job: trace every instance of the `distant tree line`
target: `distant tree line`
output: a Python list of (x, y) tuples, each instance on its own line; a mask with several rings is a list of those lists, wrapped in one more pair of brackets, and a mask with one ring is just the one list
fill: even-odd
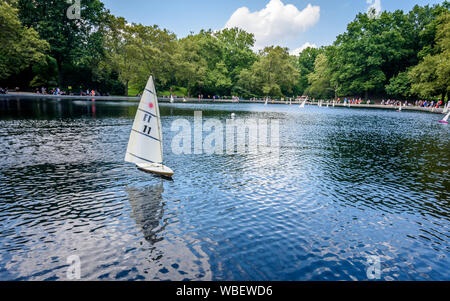
[(127, 95), (129, 91), (142, 92), (149, 74), (154, 76), (159, 91), (182, 91), (185, 96), (210, 96), (273, 97), (277, 98), (304, 95), (316, 98), (336, 98), (346, 96), (365, 97), (388, 97), (405, 99), (434, 97), (448, 100), (450, 85), (450, 6), (448, 0), (436, 6), (415, 6), (408, 14), (402, 11), (358, 14), (345, 33), (339, 35), (333, 45), (317, 49), (308, 47), (298, 56), (291, 56), (288, 49), (277, 46), (267, 47), (257, 52), (253, 51), (255, 42), (254, 35), (237, 28), (225, 29), (220, 31), (204, 30), (180, 39), (173, 33), (160, 27), (129, 23), (123, 18), (112, 15), (99, 0), (81, 0), (81, 19), (69, 19), (66, 14), (69, 6), (65, 0), (3, 0), (0, 4), (0, 85), (32, 89), (42, 87), (67, 89), (71, 87), (73, 92), (90, 89), (114, 95)]

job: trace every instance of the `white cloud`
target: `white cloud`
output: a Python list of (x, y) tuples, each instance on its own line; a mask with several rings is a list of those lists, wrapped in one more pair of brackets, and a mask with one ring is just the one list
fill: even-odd
[[(382, 0), (366, 0), (367, 4), (371, 5), (368, 8), (367, 13), (372, 16), (375, 17), (380, 15), (382, 10), (381, 1)], [(373, 16), (373, 9), (375, 9), (375, 13)]]
[(308, 42), (307, 41), (304, 45), (291, 51), (290, 52), (291, 55), (295, 55), (297, 56), (304, 50), (309, 47), (314, 48), (318, 48), (317, 45), (313, 44), (311, 44)]
[(285, 5), (281, 0), (270, 0), (266, 7), (258, 11), (252, 12), (246, 7), (242, 7), (236, 10), (225, 25), (226, 28), (238, 27), (254, 34), (256, 39), (255, 48), (260, 49), (266, 46), (278, 44), (282, 44), (286, 45), (287, 40), (295, 38), (300, 34), (304, 32), (319, 21), (320, 17), (320, 7), (309, 4), (301, 11), (293, 5), (289, 4)]

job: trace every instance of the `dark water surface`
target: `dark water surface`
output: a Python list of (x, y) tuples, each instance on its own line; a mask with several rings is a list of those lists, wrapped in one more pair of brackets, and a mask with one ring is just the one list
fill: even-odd
[[(449, 127), (438, 123), (443, 116), (423, 113), (357, 109), (308, 107), (302, 111), (296, 106), (274, 105), (161, 105), (166, 164), (176, 171), (173, 183), (139, 172), (133, 165), (123, 162), (136, 107), (133, 103), (100, 103), (29, 99), (0, 99), (0, 280), (66, 280), (67, 258), (77, 254), (81, 260), (82, 279), (93, 280), (367, 280), (368, 256), (380, 256), (382, 280), (450, 280), (450, 234)], [(281, 154), (279, 164), (266, 164), (266, 155), (176, 155), (171, 152), (172, 138), (178, 133), (170, 131), (172, 122), (181, 117), (193, 122), (194, 110), (203, 111), (204, 120), (215, 118), (225, 122), (233, 111), (240, 118), (280, 119)]]

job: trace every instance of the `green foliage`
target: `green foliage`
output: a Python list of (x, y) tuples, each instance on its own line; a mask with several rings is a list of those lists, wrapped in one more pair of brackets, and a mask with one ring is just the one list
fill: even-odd
[[(81, 19), (69, 19), (67, 16), (67, 11), (70, 6), (66, 1), (30, 0), (18, 0), (19, 16), (23, 24), (36, 30), (41, 38), (46, 40), (50, 45), (50, 54), (56, 61), (58, 68), (58, 86), (63, 86), (72, 85), (70, 78), (64, 82), (64, 74), (72, 74), (68, 71), (73, 71), (74, 67), (80, 67), (84, 70), (86, 66), (93, 68), (103, 55), (102, 38), (102, 34), (100, 30), (105, 20), (106, 13), (103, 4), (100, 0), (81, 0)], [(69, 70), (64, 70), (64, 66), (70, 66)]]
[(408, 72), (401, 72), (396, 76), (391, 78), (389, 83), (386, 87), (386, 93), (390, 96), (398, 98), (404, 98), (402, 99), (408, 98), (412, 95), (411, 90), (411, 81), (410, 81)]
[(409, 74), (409, 78), (412, 82), (411, 91), (423, 97), (436, 96), (441, 96), (443, 100), (448, 96), (450, 89), (450, 12), (445, 12), (437, 20), (437, 29), (436, 33), (435, 46), (432, 50), (434, 54), (429, 54), (425, 56), (421, 63), (410, 70)]
[(33, 65), (32, 70), (35, 75), (30, 84), (31, 87), (53, 87), (57, 86), (57, 64), (55, 59), (48, 55), (45, 60), (37, 63)]
[(16, 74), (28, 67), (33, 63), (45, 64), (45, 52), (48, 51), (49, 46), (47, 42), (39, 38), (38, 34), (34, 29), (25, 27), (22, 25), (18, 17), (18, 10), (8, 3), (6, 2), (0, 2), (0, 79), (5, 79), (14, 74)]
[(247, 94), (271, 96), (274, 97), (281, 97), (285, 95), (292, 95), (294, 87), (298, 79), (299, 73), (290, 56), (287, 49), (278, 46), (276, 47), (270, 46), (259, 52), (259, 59), (254, 63), (250, 69), (245, 69), (241, 71), (240, 78), (238, 85), (243, 90), (247, 92)]
[(330, 67), (332, 71), (332, 82), (337, 83), (339, 95), (355, 95), (382, 94), (386, 92), (385, 87), (389, 84), (391, 93), (399, 95), (409, 95), (407, 91), (399, 92), (394, 86), (404, 77), (391, 80), (407, 69), (417, 64), (421, 56), (430, 51), (430, 47), (433, 43), (436, 27), (435, 21), (438, 15), (447, 10), (443, 6), (425, 7), (416, 6), (408, 15), (399, 10), (394, 12), (383, 12), (378, 18), (372, 18), (367, 14), (359, 14), (354, 21), (348, 25), (347, 32), (337, 37), (334, 53), (330, 57)]
[(316, 58), (314, 67), (314, 71), (308, 75), (308, 81), (310, 85), (307, 90), (307, 94), (313, 97), (318, 98), (329, 98), (333, 96), (333, 90), (331, 87), (331, 76), (329, 72), (328, 62), (328, 58), (325, 53), (321, 53)]
[(150, 26), (128, 23), (124, 18), (112, 16), (100, 0), (81, 0), (81, 20), (67, 18), (66, 13), (70, 5), (67, 1), (33, 0), (3, 0), (0, 4), (0, 80), (23, 81), (33, 87), (42, 86), (81, 89), (95, 89), (113, 94), (138, 94), (142, 92), (150, 74), (154, 77), (158, 90), (168, 95), (172, 92), (178, 95), (195, 96), (201, 94), (205, 96), (224, 96), (237, 95), (245, 97), (288, 97), (305, 94), (317, 98), (325, 98), (351, 95), (367, 97), (371, 95), (409, 98), (414, 96), (431, 97), (448, 95), (450, 72), (449, 2), (445, 1), (440, 5), (415, 6), (408, 14), (400, 10), (392, 12), (358, 14), (343, 34), (339, 35), (333, 45), (319, 49), (307, 48), (298, 57), (290, 56), (286, 48), (271, 46), (256, 53), (253, 49), (255, 42), (254, 35), (237, 28), (224, 29), (220, 31), (204, 30), (180, 39), (171, 32), (156, 25)]
[(299, 72), (299, 78), (297, 86), (298, 88), (298, 94), (304, 94), (308, 87), (309, 86), (308, 77), (314, 71), (315, 63), (317, 56), (323, 51), (315, 48), (309, 47), (300, 53), (298, 60)]

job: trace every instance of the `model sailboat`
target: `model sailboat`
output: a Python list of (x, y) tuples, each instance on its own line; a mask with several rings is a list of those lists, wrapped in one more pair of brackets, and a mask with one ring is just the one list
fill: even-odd
[(440, 123), (443, 123), (448, 124), (448, 121), (450, 117), (450, 113), (448, 113), (441, 122), (440, 120)]
[(126, 155), (125, 160), (127, 162), (136, 164), (139, 170), (150, 173), (156, 174), (165, 177), (172, 177), (174, 172), (163, 164), (163, 150), (160, 114), (157, 97), (152, 76), (150, 77), (142, 96), (136, 115), (131, 133)]
[(305, 107), (307, 100), (305, 100), (301, 103), (300, 108), (305, 108)]
[(449, 112), (450, 106), (449, 108), (450, 104), (449, 102), (448, 104), (444, 106), (443, 114), (447, 114)]

